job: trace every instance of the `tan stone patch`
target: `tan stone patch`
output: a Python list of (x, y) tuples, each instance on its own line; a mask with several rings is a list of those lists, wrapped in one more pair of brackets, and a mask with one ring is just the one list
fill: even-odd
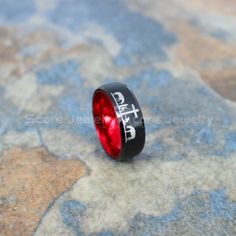
[(180, 61), (184, 64), (190, 65), (199, 71), (202, 70), (202, 66), (210, 62), (211, 64), (214, 63), (219, 64), (226, 59), (230, 60), (230, 59), (234, 60), (236, 53), (236, 45), (232, 44), (228, 44), (224, 43), (213, 37), (209, 37), (209, 35), (204, 34), (198, 29), (185, 22), (179, 22), (175, 26), (176, 33), (177, 33), (180, 40), (178, 45), (175, 50), (175, 56), (176, 60)]
[[(23, 75), (34, 68), (36, 66), (41, 63), (45, 63), (48, 59), (57, 58), (61, 54), (63, 50), (61, 49), (60, 44), (56, 37), (55, 33), (45, 30), (39, 30), (26, 33), (24, 29), (16, 28), (8, 28), (0, 27), (0, 62), (3, 68), (8, 68), (10, 72), (9, 73), (10, 75), (18, 77)], [(28, 50), (28, 54), (24, 55), (23, 52)]]
[(214, 89), (220, 94), (225, 97), (232, 100), (236, 101), (236, 71), (234, 67), (231, 67), (224, 64), (225, 60), (233, 61), (235, 57), (236, 53), (236, 45), (223, 43), (215, 38), (209, 36), (202, 33), (198, 29), (193, 27), (187, 23), (183, 22), (178, 26), (176, 25), (178, 34), (180, 38), (180, 42), (175, 51), (175, 60), (182, 63), (190, 66), (199, 72), (201, 78), (205, 81)]
[(236, 68), (231, 68), (229, 69), (219, 69), (203, 71), (202, 74), (202, 79), (203, 77), (205, 81), (221, 95), (234, 101), (236, 101)]
[(207, 0), (209, 1), (201, 0), (190, 0), (192, 1), (186, 0), (178, 0), (178, 3), (184, 5), (184, 6), (190, 8), (188, 9), (193, 9), (202, 11), (203, 10), (207, 12), (208, 11), (215, 11), (215, 12), (231, 14), (233, 15), (236, 14), (236, 4), (235, 0), (227, 0), (227, 2), (224, 0)]
[(85, 169), (79, 161), (75, 160), (58, 160), (43, 148), (37, 148), (26, 150), (18, 149), (13, 149), (4, 153), (0, 158), (0, 234), (6, 236), (23, 235), (25, 236), (32, 235), (45, 211), (51, 202), (62, 193), (73, 185), (79, 178), (85, 174)]

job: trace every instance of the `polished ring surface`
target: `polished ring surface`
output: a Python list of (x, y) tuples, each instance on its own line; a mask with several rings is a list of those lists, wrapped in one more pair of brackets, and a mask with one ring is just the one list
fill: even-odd
[(108, 155), (113, 159), (123, 161), (130, 160), (132, 157), (137, 155), (143, 150), (145, 142), (145, 128), (143, 116), (140, 106), (136, 97), (128, 88), (125, 84), (117, 82), (106, 84), (100, 87), (94, 92), (92, 105), (94, 122), (97, 134), (101, 144)]

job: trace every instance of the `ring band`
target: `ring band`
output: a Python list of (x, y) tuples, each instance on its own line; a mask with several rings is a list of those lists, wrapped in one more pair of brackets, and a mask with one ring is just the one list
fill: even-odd
[(144, 147), (145, 141), (145, 128), (143, 116), (140, 106), (134, 94), (128, 89), (126, 85), (118, 82), (106, 84), (100, 87), (94, 92), (92, 105), (94, 122), (97, 134), (101, 144), (108, 155), (115, 160), (126, 161), (139, 154)]

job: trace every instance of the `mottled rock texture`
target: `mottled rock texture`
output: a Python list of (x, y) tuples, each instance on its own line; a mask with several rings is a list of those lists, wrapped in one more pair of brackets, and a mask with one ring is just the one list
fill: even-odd
[(0, 210), (1, 214), (0, 219), (0, 223), (1, 235), (11, 236), (12, 235), (32, 235), (48, 207), (61, 193), (71, 188), (74, 183), (82, 176), (85, 174), (85, 170), (83, 166), (79, 161), (73, 160), (59, 160), (43, 148), (39, 148), (24, 150), (15, 148), (4, 152), (0, 159), (0, 177), (1, 181), (0, 188)]
[[(236, 69), (236, 4), (234, 0), (164, 0), (21, 0), (0, 0), (0, 192), (0, 235), (68, 236), (105, 236), (208, 235), (236, 235)], [(91, 99), (94, 90), (100, 85), (112, 81), (124, 82), (137, 96), (143, 109), (146, 125), (147, 136), (145, 150), (130, 163), (117, 163), (107, 158), (97, 139), (91, 117)]]

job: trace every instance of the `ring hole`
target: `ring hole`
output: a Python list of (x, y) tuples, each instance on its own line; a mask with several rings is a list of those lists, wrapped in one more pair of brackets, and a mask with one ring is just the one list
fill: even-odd
[(104, 148), (108, 155), (115, 159), (116, 158), (120, 155), (122, 143), (121, 132), (119, 121), (117, 117), (112, 103), (109, 98), (105, 93), (101, 91), (97, 91), (94, 96), (93, 101), (93, 114), (96, 131), (100, 141), (103, 147)]

